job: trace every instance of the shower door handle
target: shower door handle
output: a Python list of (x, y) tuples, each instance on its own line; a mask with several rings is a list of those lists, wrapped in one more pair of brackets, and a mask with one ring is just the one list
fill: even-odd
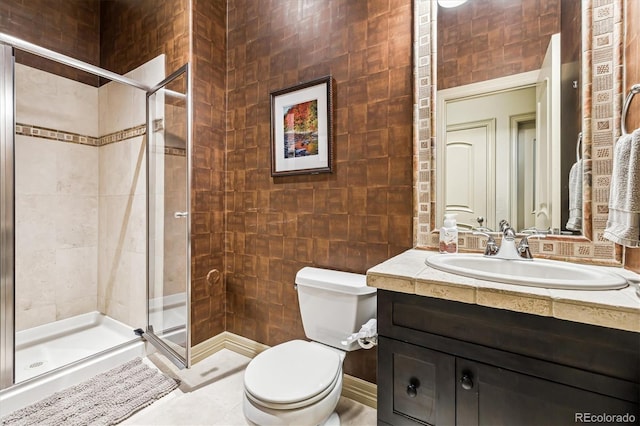
[(174, 218), (178, 219), (181, 218), (186, 218), (188, 216), (188, 212), (174, 212)]

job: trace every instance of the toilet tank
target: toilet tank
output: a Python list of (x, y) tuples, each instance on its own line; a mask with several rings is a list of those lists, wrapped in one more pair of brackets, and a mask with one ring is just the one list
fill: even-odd
[(372, 318), (376, 318), (377, 308), (376, 289), (366, 285), (366, 275), (309, 267), (304, 267), (297, 273), (295, 282), (297, 287), (300, 310), (305, 334), (311, 340), (343, 350), (350, 351), (361, 348), (356, 341), (347, 346), (341, 344), (348, 336), (359, 331), (362, 325)]

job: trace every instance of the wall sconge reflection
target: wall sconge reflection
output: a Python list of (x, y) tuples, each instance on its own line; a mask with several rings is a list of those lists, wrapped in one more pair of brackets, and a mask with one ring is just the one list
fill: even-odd
[(461, 5), (467, 2), (467, 0), (438, 0), (438, 5), (445, 8), (453, 8)]

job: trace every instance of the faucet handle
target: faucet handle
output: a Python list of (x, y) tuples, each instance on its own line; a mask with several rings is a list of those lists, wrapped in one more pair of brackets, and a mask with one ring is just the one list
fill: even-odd
[(546, 238), (546, 234), (530, 234), (522, 238), (517, 248), (518, 251), (523, 259), (533, 259), (533, 255), (531, 253), (529, 243), (529, 238), (540, 238), (538, 239)]
[(481, 235), (487, 237), (487, 242), (484, 254), (486, 256), (491, 256), (496, 255), (499, 249), (499, 248), (493, 236), (485, 232), (473, 231), (472, 234), (475, 235)]

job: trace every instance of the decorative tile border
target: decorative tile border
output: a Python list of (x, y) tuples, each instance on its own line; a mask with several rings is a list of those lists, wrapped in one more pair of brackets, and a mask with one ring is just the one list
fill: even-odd
[[(99, 147), (145, 135), (146, 133), (146, 124), (136, 126), (102, 136), (98, 138), (90, 136), (57, 130), (29, 124), (17, 123), (15, 126), (15, 133), (18, 135), (34, 137), (56, 141)], [(164, 151), (166, 155), (181, 156), (186, 156), (186, 150), (181, 148), (165, 147)], [(158, 119), (153, 122), (154, 131), (159, 131), (164, 130), (163, 119)]]
[(15, 126), (15, 134), (20, 135), (34, 137), (70, 143), (80, 144), (92, 146), (99, 146), (100, 140), (97, 138), (90, 136), (56, 130), (27, 124), (17, 123)]
[(109, 134), (100, 137), (100, 146), (102, 146), (134, 138), (140, 136), (146, 135), (146, 124), (143, 124)]
[[(583, 187), (584, 237), (550, 236), (543, 242), (533, 242), (532, 248), (539, 256), (587, 263), (620, 265), (622, 261), (622, 248), (602, 237), (608, 214), (609, 187), (612, 164), (614, 139), (620, 134), (619, 118), (623, 93), (622, 86), (622, 3), (618, 0), (582, 0), (583, 35), (583, 86), (582, 93), (584, 106), (583, 119), (584, 180)], [(430, 58), (436, 57), (435, 34), (436, 1), (414, 0), (414, 98), (414, 246), (433, 249), (438, 246), (435, 212), (435, 117), (434, 110), (436, 69)], [(468, 251), (481, 251), (485, 240), (465, 232), (460, 233), (459, 248)]]
[(186, 157), (186, 149), (178, 148), (165, 147), (164, 150), (165, 155), (179, 156)]
[(432, 33), (431, 28), (435, 28), (434, 15), (431, 10), (435, 2), (414, 0), (414, 34), (419, 35), (415, 37), (414, 48), (414, 100), (414, 174), (414, 246), (422, 247), (430, 245), (429, 238), (435, 222), (434, 216), (435, 210), (435, 186), (430, 185), (434, 182), (435, 170), (435, 159), (432, 155), (435, 151), (435, 139), (432, 135), (431, 127), (432, 121), (432, 103), (434, 87), (432, 81), (436, 74), (435, 61), (432, 66), (431, 58), (436, 56), (435, 45), (432, 41)]

